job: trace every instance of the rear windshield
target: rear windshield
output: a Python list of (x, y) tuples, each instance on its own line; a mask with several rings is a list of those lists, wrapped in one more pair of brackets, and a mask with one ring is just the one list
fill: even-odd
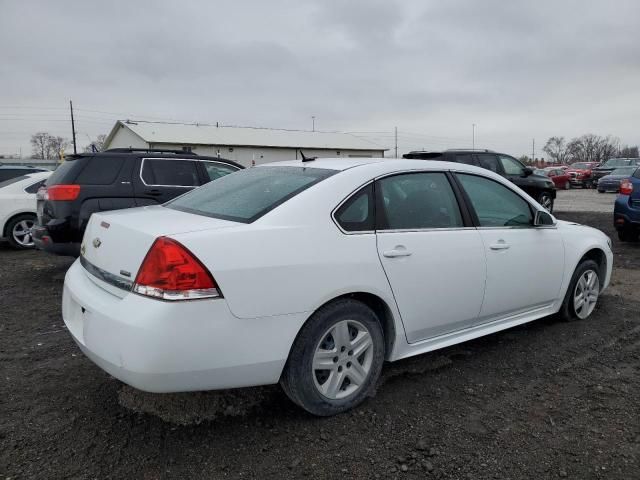
[(87, 158), (80, 158), (78, 159), (72, 159), (66, 160), (56, 168), (52, 174), (48, 178), (45, 184), (49, 186), (52, 185), (73, 183), (79, 170), (85, 162)]
[(604, 165), (606, 167), (618, 167), (630, 165), (632, 164), (632, 160), (630, 159), (608, 159)]
[(626, 167), (618, 168), (612, 171), (610, 175), (612, 175), (617, 176), (615, 175), (624, 176), (630, 176), (634, 173), (637, 168), (638, 167), (632, 166), (634, 167)]
[(164, 205), (169, 208), (216, 218), (245, 223), (251, 223), (304, 190), (336, 173), (334, 170), (302, 167), (259, 167), (239, 171), (225, 176), (196, 189)]

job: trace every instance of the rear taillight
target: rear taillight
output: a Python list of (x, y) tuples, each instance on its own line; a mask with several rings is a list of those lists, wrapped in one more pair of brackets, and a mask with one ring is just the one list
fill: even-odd
[(633, 191), (633, 184), (630, 180), (626, 179), (621, 182), (620, 187), (620, 193), (624, 195), (631, 195)]
[(64, 184), (55, 185), (49, 186), (42, 192), (44, 200), (61, 201), (71, 201), (77, 199), (80, 193), (81, 185), (71, 184), (66, 185)]
[(133, 291), (139, 294), (165, 300), (184, 300), (220, 297), (221, 293), (218, 289), (214, 279), (207, 269), (191, 252), (178, 242), (166, 237), (159, 237), (154, 242), (142, 263), (135, 280)]

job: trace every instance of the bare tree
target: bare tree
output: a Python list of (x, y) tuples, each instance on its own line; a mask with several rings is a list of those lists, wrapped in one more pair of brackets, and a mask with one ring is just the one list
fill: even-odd
[(37, 159), (48, 159), (50, 155), (49, 142), (50, 135), (45, 132), (37, 132), (31, 136), (30, 142), (32, 146), (32, 158)]
[(63, 137), (50, 135), (48, 132), (39, 132), (32, 135), (30, 142), (32, 146), (32, 158), (39, 159), (56, 159), (60, 158), (60, 155), (70, 144), (69, 140)]
[(542, 150), (548, 155), (550, 159), (557, 163), (564, 164), (567, 162), (569, 155), (566, 142), (564, 137), (558, 137), (554, 136), (549, 138)]
[(84, 147), (83, 151), (86, 152), (103, 151), (105, 142), (107, 137), (108, 136), (104, 134), (100, 134), (88, 145)]
[(568, 143), (567, 148), (568, 153), (571, 163), (579, 161), (588, 162), (601, 162), (613, 157), (617, 156), (619, 148), (619, 139), (611, 136), (604, 137), (592, 134), (587, 134), (573, 139)]
[(70, 145), (70, 141), (62, 137), (56, 136), (50, 136), (49, 139), (50, 155), (53, 156), (48, 158), (60, 158), (66, 148)]
[(636, 158), (640, 157), (639, 152), (639, 147), (637, 146), (626, 146), (622, 148), (621, 148), (618, 155), (623, 158)]

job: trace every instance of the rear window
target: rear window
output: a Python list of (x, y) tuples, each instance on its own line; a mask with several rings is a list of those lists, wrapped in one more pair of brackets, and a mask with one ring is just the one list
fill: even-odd
[(78, 172), (86, 162), (88, 158), (79, 158), (77, 159), (72, 159), (66, 160), (56, 168), (52, 174), (48, 178), (45, 184), (48, 186), (52, 185), (73, 183)]
[(111, 185), (115, 180), (125, 160), (123, 157), (109, 157), (97, 156), (90, 159), (75, 180), (75, 183), (86, 185)]
[(302, 167), (258, 167), (239, 171), (216, 180), (175, 199), (164, 206), (187, 212), (233, 221), (245, 223), (251, 223), (304, 190), (336, 173), (334, 170)]

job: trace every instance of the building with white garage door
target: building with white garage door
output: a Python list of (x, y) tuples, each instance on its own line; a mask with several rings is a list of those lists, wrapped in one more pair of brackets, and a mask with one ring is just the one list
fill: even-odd
[(235, 161), (245, 166), (275, 161), (297, 159), (301, 159), (301, 152), (308, 157), (383, 157), (385, 149), (367, 140), (345, 133), (287, 130), (193, 124), (165, 123), (127, 120), (117, 122), (106, 139), (104, 148), (134, 148), (167, 149), (191, 151), (200, 155), (217, 156)]

